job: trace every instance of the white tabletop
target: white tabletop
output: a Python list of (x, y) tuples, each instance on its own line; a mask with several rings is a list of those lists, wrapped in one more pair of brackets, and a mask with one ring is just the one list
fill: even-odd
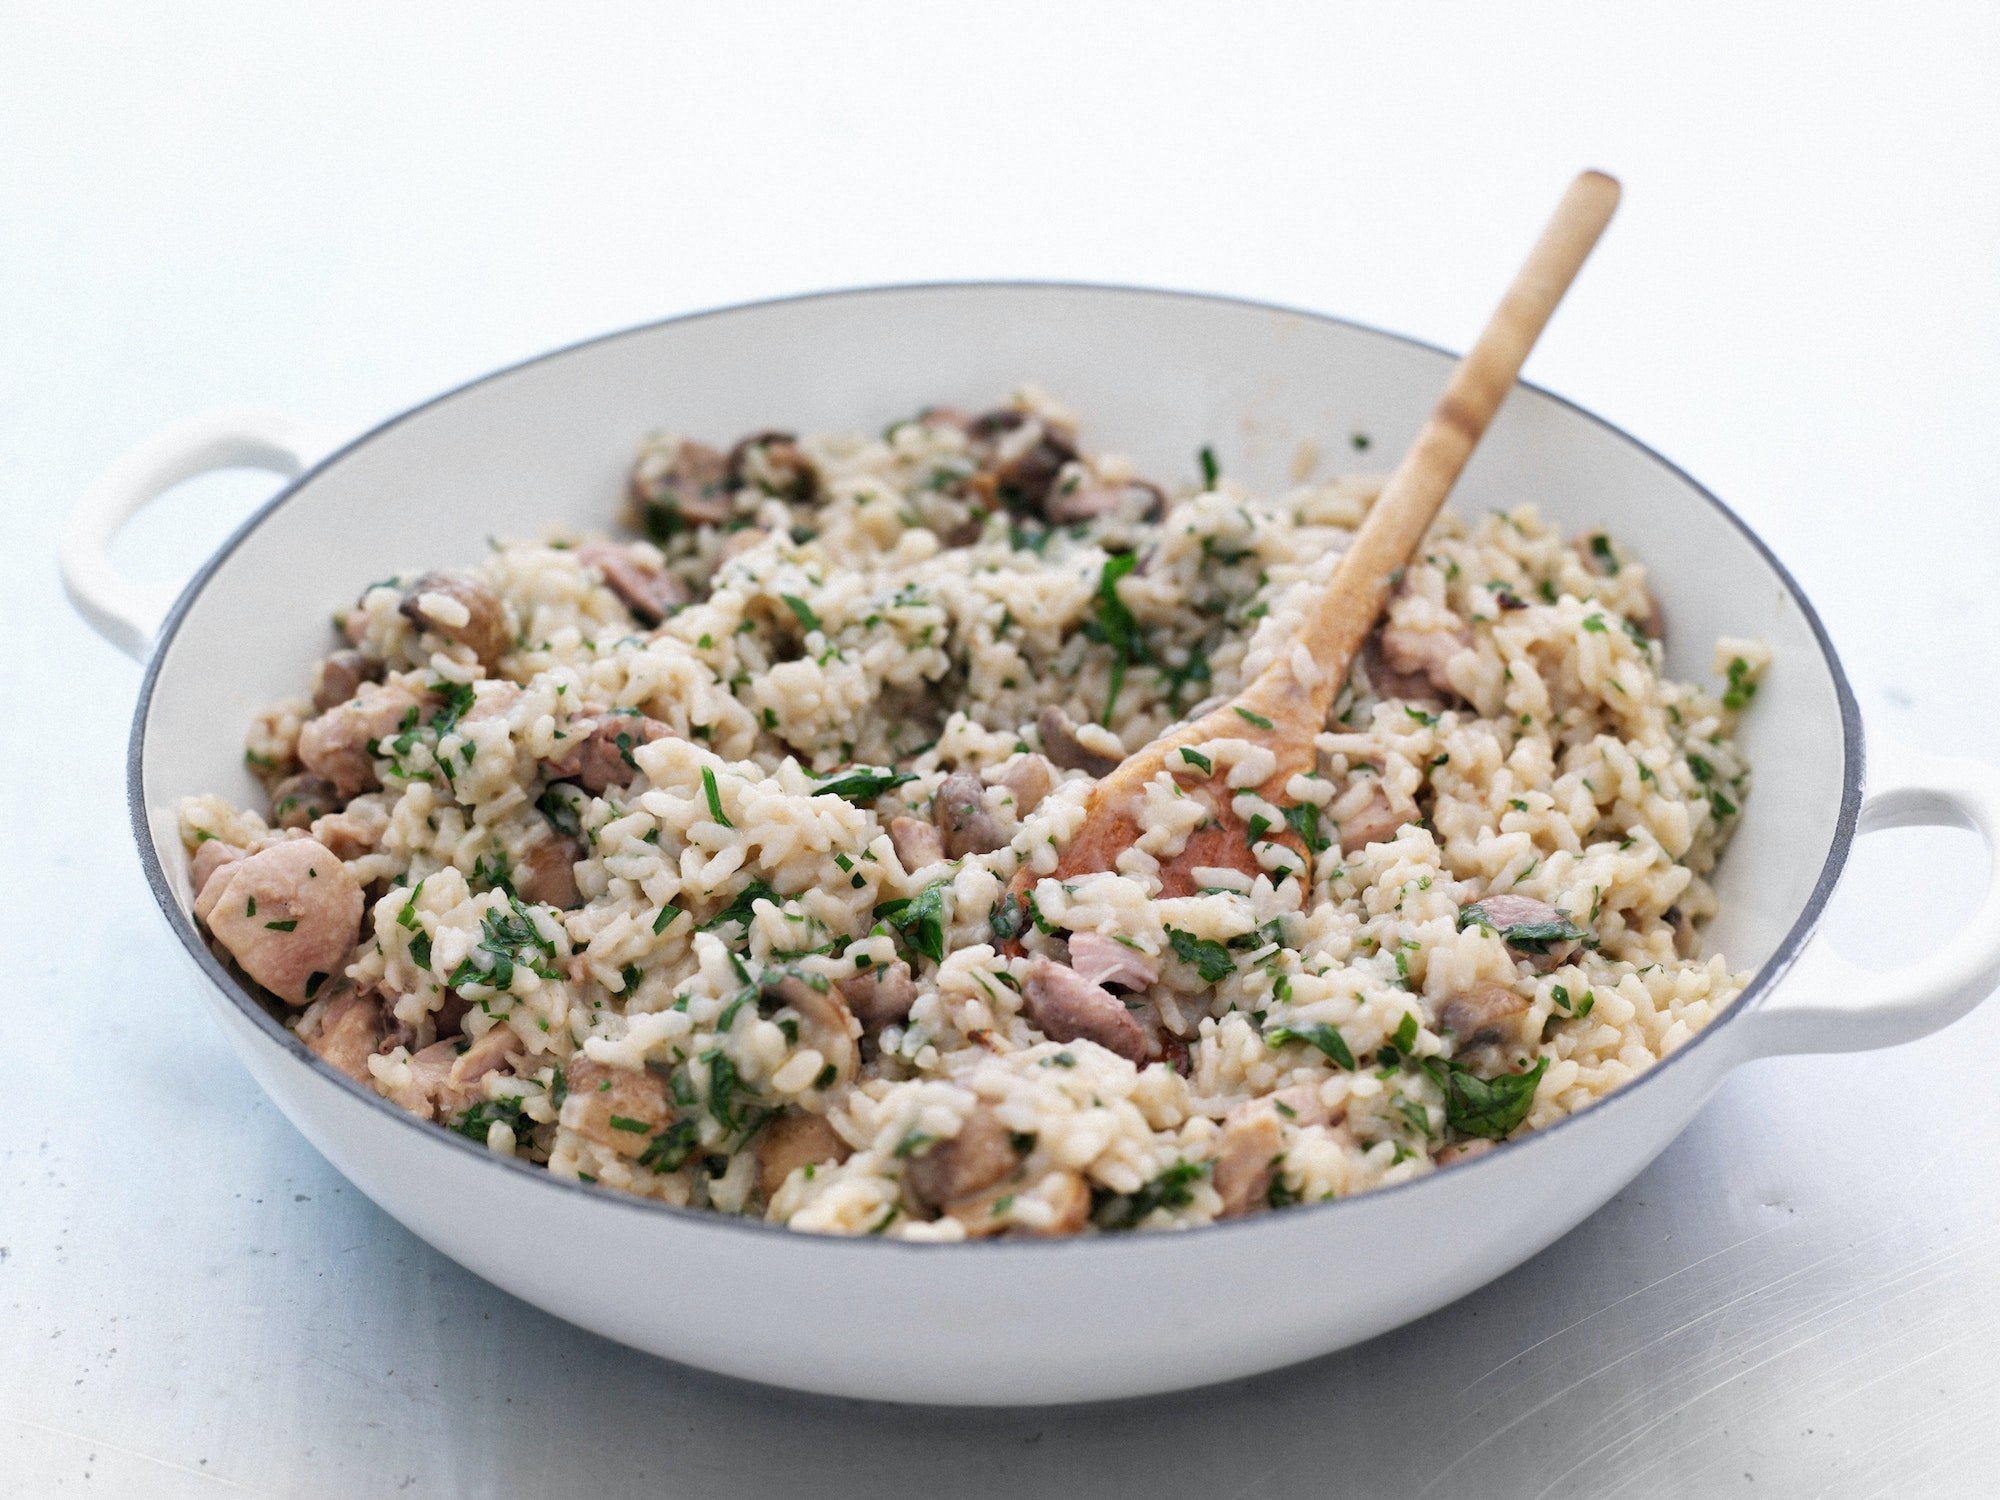
[[(1514, 1274), (1419, 1324), (1305, 1367), (1186, 1397), (1076, 1410), (933, 1413), (792, 1396), (714, 1379), (618, 1348), (514, 1302), (426, 1248), (347, 1187), (266, 1103), (206, 1020), (141, 881), (123, 813), (123, 741), (137, 674), (62, 606), (51, 560), (61, 513), (108, 458), (160, 426), (218, 404), (261, 404), (355, 429), (452, 382), (558, 342), (697, 306), (843, 283), (993, 275), (1071, 277), (1219, 289), (1333, 310), (1449, 344), (1466, 340), (1570, 171), (1598, 163), (1625, 178), (1627, 205), (1529, 373), (1636, 432), (1714, 486), (1774, 545), (1827, 616), (1874, 732), (1991, 758), (2000, 715), (2000, 521), (1991, 430), (2000, 389), (2000, 26), (1990, 5), (1849, 7), (1597, 6), (1202, 7), (856, 5), (659, 18), (637, 6), (464, 11), (388, 4), (22, 7), (0, 10), (0, 601), (7, 637), (0, 891), (12, 960), (0, 1007), (0, 1494), (1076, 1495), (1990, 1495), (2000, 1447), (2000, 1004), (1925, 1042), (1882, 1054), (1758, 1063), (1733, 1077), (1689, 1132), (1598, 1216)], [(1834, 918), (1849, 952), (1888, 961), (1951, 930), (1977, 868), (1970, 838), (1916, 832), (1868, 839)], [(236, 477), (202, 484), (133, 530), (128, 564), (178, 578), (265, 487)], [(1298, 1296), (1337, 1265), (1284, 1270)]]

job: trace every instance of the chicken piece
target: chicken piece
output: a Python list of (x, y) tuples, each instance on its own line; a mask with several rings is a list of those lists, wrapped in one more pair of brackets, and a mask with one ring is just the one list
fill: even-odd
[[(1004, 1181), (973, 1198), (960, 1201), (945, 1209), (945, 1215), (962, 1224), (969, 1238), (984, 1238), (1001, 1232), (1032, 1237), (1054, 1237), (1081, 1232), (1090, 1217), (1091, 1188), (1080, 1172), (1058, 1167), (1025, 1184)], [(1039, 1199), (1054, 1214), (1050, 1222), (1032, 1227), (1006, 1221), (1007, 1209), (1022, 1199)]]
[(1221, 1217), (1235, 1217), (1267, 1205), (1283, 1148), (1283, 1124), (1302, 1126), (1326, 1124), (1335, 1118), (1320, 1098), (1319, 1086), (1308, 1082), (1236, 1106), (1226, 1118), (1218, 1135), (1211, 1181), (1222, 1200)]
[(311, 826), (311, 835), (343, 861), (359, 858), (377, 848), (388, 829), (391, 819), (387, 806), (377, 796), (362, 796), (351, 801), (345, 808), (316, 819)]
[[(1370, 661), (1370, 677), (1382, 697), (1452, 700), (1458, 695), (1446, 670), (1453, 659), (1473, 644), (1470, 629), (1462, 625), (1447, 629), (1420, 629), (1397, 624), (1392, 620), (1384, 623), (1372, 638), (1377, 654)], [(1378, 680), (1373, 668), (1378, 664), (1386, 669), (1387, 683)]]
[(335, 1069), (361, 1084), (373, 1084), (366, 1059), (383, 1049), (389, 1034), (380, 995), (358, 990), (344, 978), (334, 981), (340, 988), (328, 998), (315, 1033), (305, 1040), (305, 1046)]
[(1017, 756), (1009, 762), (998, 778), (998, 784), (1007, 790), (1012, 800), (1014, 813), (1017, 819), (1026, 819), (1046, 798), (1055, 785), (1055, 770), (1047, 758), (1038, 754), (1026, 753)]
[(1441, 1148), (1434, 1157), (1435, 1164), (1440, 1168), (1479, 1156), (1493, 1149), (1498, 1143), (1490, 1139), (1475, 1138), (1451, 1143)]
[(575, 877), (574, 865), (589, 856), (588, 846), (580, 837), (552, 831), (539, 838), (524, 851), (514, 870), (514, 886), (524, 901), (569, 910), (583, 903)]
[(489, 1074), (510, 1068), (510, 1055), (522, 1052), (519, 1036), (503, 1021), (467, 1045), (459, 1038), (436, 1041), (410, 1058), (411, 1081), (395, 1095), (395, 1101), (410, 1111), (448, 1124), (488, 1096), (481, 1081)]
[(1548, 903), (1521, 894), (1507, 893), (1489, 896), (1462, 910), (1459, 921), (1461, 929), (1476, 923), (1497, 931), (1515, 957), (1526, 961), (1539, 972), (1549, 972), (1574, 954), (1587, 933), (1562, 912)]
[(866, 1034), (878, 1034), (884, 1027), (905, 1021), (919, 992), (908, 964), (900, 959), (889, 964), (870, 967), (840, 982), (840, 988), (850, 1010), (861, 1024)]
[(578, 547), (575, 552), (578, 561), (598, 572), (606, 587), (622, 601), (640, 623), (650, 627), (659, 625), (670, 614), (690, 601), (690, 593), (683, 581), (655, 561), (641, 558), (632, 548), (595, 541)]
[(758, 1135), (755, 1148), (759, 1192), (767, 1203), (795, 1170), (810, 1164), (846, 1161), (852, 1149), (823, 1117), (807, 1113), (789, 1113), (766, 1124)]
[(1105, 777), (1121, 763), (1122, 757), (1109, 755), (1088, 747), (1078, 738), (1074, 721), (1059, 707), (1052, 705), (1041, 711), (1036, 722), (1045, 756), (1059, 768), (1082, 771), (1094, 778)]
[(1020, 1169), (1022, 1155), (1009, 1131), (988, 1105), (980, 1103), (964, 1116), (957, 1134), (910, 1158), (904, 1169), (904, 1184), (919, 1205), (937, 1211), (973, 1199), (1009, 1178)]
[(792, 1010), (800, 1017), (800, 1042), (817, 1051), (834, 1070), (834, 1077), (818, 1087), (831, 1088), (852, 1082), (859, 1064), (856, 1023), (841, 990), (822, 980), (823, 988), (796, 974), (786, 973), (776, 979), (766, 978), (761, 990), (766, 1001)]
[(719, 525), (730, 518), (734, 510), (724, 454), (713, 448), (687, 439), (652, 439), (639, 452), (630, 475), (628, 489), (638, 527), (657, 543), (694, 527)]
[(947, 775), (934, 796), (932, 808), (933, 819), (942, 835), (945, 855), (954, 859), (991, 852), (1006, 846), (1010, 838), (986, 809), (984, 783), (977, 774), (961, 771)]
[(214, 876), (224, 867), (246, 858), (246, 850), (210, 837), (198, 844), (190, 859), (190, 888), (194, 896), (193, 915), (205, 925), (207, 917), (222, 889), (222, 885), (216, 885), (213, 899), (208, 894), (208, 888)]
[(342, 802), (379, 785), (371, 746), (394, 735), (419, 709), (418, 697), (396, 684), (363, 684), (354, 697), (308, 721), (298, 734), (298, 756), (306, 770), (332, 783)]
[(1484, 1053), (1487, 1062), (1502, 1066), (1508, 1053), (1525, 1048), (1528, 1040), (1521, 1031), (1531, 1006), (1530, 1002), (1500, 984), (1485, 983), (1446, 999), (1437, 1009), (1436, 1028), (1452, 1036), (1454, 1057), (1465, 1058)]
[(559, 1124), (620, 1155), (635, 1158), (643, 1155), (655, 1135), (667, 1128), (675, 1119), (664, 1080), (651, 1071), (609, 1066), (578, 1053), (562, 1065), (567, 1094), (559, 1114)]
[(1032, 1023), (1051, 1039), (1060, 1042), (1088, 1040), (1143, 1066), (1150, 1050), (1146, 1031), (1117, 997), (1065, 966), (1038, 954), (1032, 959), (1022, 989), (1023, 1007)]
[(1087, 983), (1102, 987), (1114, 985), (1129, 990), (1143, 990), (1156, 982), (1159, 976), (1159, 960), (1113, 938), (1095, 932), (1077, 932), (1068, 939), (1069, 967)]
[(817, 492), (819, 481), (817, 470), (798, 443), (794, 434), (769, 430), (745, 437), (732, 448), (726, 464), (730, 486), (740, 489), (753, 488), (765, 494), (794, 503), (809, 502)]
[(420, 575), (405, 588), (399, 612), (418, 629), (470, 649), (485, 669), (491, 672), (513, 643), (502, 601), (486, 584), (459, 574), (432, 572)]
[(382, 664), (368, 661), (358, 650), (342, 649), (329, 654), (316, 665), (313, 676), (312, 699), (316, 711), (324, 712), (350, 700), (364, 682), (380, 680)]
[(628, 785), (639, 772), (632, 751), (639, 746), (672, 735), (670, 727), (658, 721), (631, 711), (611, 714), (596, 720), (573, 720), (568, 727), (568, 736), (555, 756), (545, 764), (551, 780), (575, 780), (592, 796), (602, 795), (609, 787)]
[(361, 888), (339, 859), (311, 837), (278, 842), (220, 869), (210, 879), (225, 881), (208, 905), (208, 930), (253, 980), (287, 1003), (303, 1004), (326, 978), (340, 972), (357, 941), (364, 903)]
[(1156, 522), (1165, 511), (1165, 496), (1157, 486), (1145, 481), (1105, 483), (1093, 480), (1081, 465), (1073, 465), (1061, 473), (1042, 506), (1045, 517), (1053, 525), (1074, 525), (1118, 515), (1136, 522)]
[(889, 828), (890, 838), (898, 860), (906, 873), (913, 873), (944, 859), (943, 836), (935, 824), (903, 814), (892, 819)]
[(269, 801), (271, 824), (279, 829), (303, 829), (340, 808), (339, 793), (331, 781), (309, 773), (299, 773), (283, 778), (271, 787)]
[(1343, 855), (1352, 855), (1371, 844), (1387, 842), (1395, 838), (1404, 822), (1394, 811), (1387, 793), (1376, 779), (1370, 778), (1370, 797), (1359, 811), (1337, 819), (1338, 844)]

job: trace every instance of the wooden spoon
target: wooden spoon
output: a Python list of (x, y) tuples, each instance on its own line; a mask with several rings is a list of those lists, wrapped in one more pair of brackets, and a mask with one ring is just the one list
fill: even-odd
[[(1316, 766), (1316, 740), (1357, 653), (1382, 612), (1395, 580), (1416, 550), (1541, 333), (1616, 209), (1621, 190), (1613, 177), (1587, 170), (1573, 182), (1477, 342), (1459, 363), (1445, 392), (1344, 553), (1293, 649), (1283, 651), (1233, 699), (1196, 720), (1180, 724), (1126, 759), (1091, 791), (1086, 818), (1059, 854), (1055, 879), (1114, 869), (1121, 854), (1139, 838), (1144, 785), (1166, 769), (1187, 793), (1204, 799), (1213, 814), (1159, 870), (1162, 896), (1192, 894), (1198, 867), (1227, 867), (1254, 875), (1264, 870), (1244, 820), (1230, 806), (1240, 790), (1180, 754), (1181, 748), (1219, 739), (1245, 740), (1273, 752), (1277, 767), (1253, 789), (1264, 801), (1283, 809), (1291, 803), (1286, 783)], [(1282, 824), (1258, 830), (1259, 843), (1283, 845), (1310, 863), (1300, 832)], [(1017, 903), (1040, 877), (1024, 865), (1009, 887)], [(1309, 658), (1304, 681), (1294, 663), (1301, 646)]]

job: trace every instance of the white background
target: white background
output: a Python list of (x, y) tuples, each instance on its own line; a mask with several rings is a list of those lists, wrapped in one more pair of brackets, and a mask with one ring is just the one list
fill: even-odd
[[(1690, 1133), (1606, 1212), (1493, 1289), (1351, 1354), (1204, 1395), (1076, 1412), (918, 1414), (779, 1395), (690, 1374), (564, 1328), (445, 1263), (348, 1190), (259, 1097), (203, 1019), (143, 888), (123, 820), (122, 746), (137, 670), (87, 634), (60, 602), (51, 557), (63, 510), (112, 455), (163, 425), (218, 404), (266, 405), (355, 430), (469, 375), (578, 337), (694, 307), (832, 285), (928, 278), (1069, 277), (1215, 289), (1329, 310), (1451, 345), (1468, 339), (1570, 172), (1599, 164), (1628, 185), (1622, 215), (1529, 368), (1532, 377), (1633, 430), (1723, 494), (1789, 563), (1828, 620), (1874, 731), (1991, 759), (2000, 716), (2000, 497), (1994, 455), (2000, 384), (2000, 24), (1991, 6), (1068, 5), (547, 6), (0, 5), (0, 603), (6, 634), (0, 880), (10, 960), (0, 1002), (0, 1494), (795, 1494), (1065, 1490), (1093, 1494), (1983, 1494), (2000, 1456), (2000, 1007), (1891, 1055), (1760, 1064), (1732, 1080)], [(1887, 961), (1950, 928), (1978, 866), (1965, 839), (1914, 833), (1869, 842), (1838, 913), (1844, 947)], [(180, 578), (268, 485), (235, 477), (191, 487), (134, 526), (121, 552), (135, 572)], [(1182, 1295), (1310, 1295), (1340, 1270), (1245, 1266), (1243, 1285)], [(353, 580), (300, 578), (302, 608), (341, 596)]]

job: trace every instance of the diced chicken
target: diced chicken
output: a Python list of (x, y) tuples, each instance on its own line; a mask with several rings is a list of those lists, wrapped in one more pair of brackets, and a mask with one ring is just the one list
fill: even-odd
[[(1471, 631), (1463, 626), (1447, 629), (1419, 629), (1388, 621), (1377, 631), (1374, 641), (1377, 654), (1370, 662), (1371, 680), (1382, 697), (1451, 698), (1457, 695), (1446, 668), (1454, 658), (1472, 645)], [(1374, 668), (1377, 662), (1386, 669), (1387, 682), (1376, 680)]]
[(728, 456), (728, 476), (732, 487), (749, 488), (797, 504), (811, 500), (818, 489), (818, 472), (791, 432), (767, 431), (749, 435), (737, 443)]
[(1437, 1008), (1436, 1027), (1451, 1036), (1455, 1058), (1483, 1052), (1496, 1062), (1503, 1060), (1508, 1052), (1525, 1047), (1527, 1039), (1522, 1035), (1522, 1027), (1531, 1008), (1530, 1002), (1500, 984), (1485, 983), (1447, 999)]
[(1114, 985), (1129, 990), (1142, 990), (1154, 984), (1159, 976), (1159, 960), (1113, 938), (1095, 932), (1076, 932), (1068, 939), (1069, 967), (1088, 983), (1102, 987)]
[(582, 898), (575, 878), (574, 865), (588, 856), (588, 847), (580, 837), (552, 831), (538, 839), (524, 851), (514, 871), (515, 888), (524, 901), (569, 910), (581, 904)]
[(380, 679), (382, 668), (380, 663), (370, 663), (358, 650), (342, 649), (329, 654), (316, 665), (313, 676), (312, 699), (315, 709), (321, 713), (351, 699), (363, 683)]
[(767, 1001), (794, 1011), (800, 1017), (800, 1042), (814, 1049), (835, 1070), (833, 1078), (824, 1086), (830, 1088), (852, 1082), (859, 1064), (856, 1023), (841, 990), (823, 981), (824, 989), (795, 974), (786, 974), (776, 979), (766, 979), (762, 992)]
[(621, 1155), (635, 1158), (643, 1154), (654, 1137), (675, 1120), (664, 1080), (649, 1070), (607, 1066), (579, 1053), (562, 1065), (567, 1091), (559, 1116), (561, 1125)]
[(328, 998), (315, 1033), (305, 1041), (308, 1048), (338, 1071), (364, 1085), (373, 1082), (366, 1060), (384, 1047), (388, 1032), (379, 995), (358, 990), (343, 978), (335, 982), (340, 988)]
[(884, 1027), (905, 1021), (919, 992), (908, 963), (899, 959), (887, 965), (875, 965), (839, 983), (849, 1008), (868, 1034), (879, 1033)]
[(928, 821), (905, 815), (892, 818), (889, 828), (889, 835), (898, 860), (906, 872), (913, 873), (945, 858), (943, 836), (936, 825)]
[(1395, 838), (1404, 822), (1393, 810), (1388, 795), (1377, 780), (1370, 778), (1370, 797), (1358, 811), (1337, 819), (1338, 844), (1343, 855), (1351, 855), (1371, 844), (1387, 842)]
[(791, 1113), (770, 1122), (760, 1132), (755, 1146), (759, 1191), (767, 1202), (795, 1171), (810, 1164), (845, 1161), (852, 1149), (823, 1117), (806, 1113)]
[(273, 785), (270, 792), (270, 815), (272, 826), (283, 829), (303, 829), (340, 808), (339, 792), (330, 780), (308, 773), (299, 773), (284, 778)]
[(904, 1170), (904, 1183), (919, 1205), (941, 1210), (973, 1198), (1011, 1177), (1020, 1168), (1021, 1156), (1010, 1133), (988, 1106), (980, 1103), (964, 1117), (957, 1134), (910, 1158)]
[(1540, 972), (1549, 972), (1575, 953), (1585, 933), (1562, 912), (1544, 901), (1518, 894), (1508, 893), (1490, 896), (1464, 909), (1459, 920), (1461, 928), (1476, 922), (1499, 933), (1515, 957), (1524, 959)]
[(1146, 1031), (1117, 997), (1065, 966), (1038, 954), (1032, 959), (1022, 989), (1024, 1008), (1031, 1022), (1053, 1041), (1064, 1042), (1079, 1040), (1091, 1041), (1142, 1066), (1150, 1050)]
[[(1051, 1237), (1076, 1233), (1085, 1227), (1092, 1203), (1089, 1185), (1080, 1173), (1066, 1168), (1055, 1168), (1026, 1183), (1003, 1181), (972, 1198), (959, 1201), (945, 1209), (945, 1214), (963, 1226), (969, 1238), (982, 1238), (1001, 1233), (1017, 1234), (1032, 1237)], [(1025, 1200), (1038, 1201), (1053, 1215), (1047, 1222), (1034, 1224), (1008, 1222), (1008, 1207)]]
[(952, 859), (986, 853), (1006, 846), (1009, 836), (985, 807), (985, 785), (977, 774), (962, 771), (949, 774), (941, 784), (933, 799), (933, 819), (942, 835), (945, 854)]
[(220, 869), (211, 879), (225, 882), (208, 903), (208, 930), (252, 979), (281, 999), (296, 1005), (310, 998), (308, 990), (341, 971), (357, 941), (364, 903), (361, 888), (338, 858), (312, 838), (298, 838), (276, 843)]
[(1010, 794), (1016, 819), (1024, 819), (1044, 801), (1055, 784), (1054, 768), (1045, 756), (1025, 752), (1009, 762), (998, 778), (998, 783)]
[(353, 698), (308, 721), (298, 733), (298, 757), (307, 770), (332, 783), (342, 801), (378, 785), (371, 745), (393, 736), (420, 704), (414, 694), (396, 684), (363, 684)]
[(641, 558), (632, 548), (597, 541), (576, 548), (577, 560), (598, 572), (608, 589), (617, 596), (643, 625), (656, 626), (679, 607), (689, 602), (690, 594), (682, 580), (654, 560)]
[(1122, 759), (1089, 748), (1078, 738), (1074, 721), (1059, 707), (1052, 705), (1041, 711), (1036, 722), (1044, 754), (1059, 768), (1083, 771), (1094, 778), (1102, 778), (1116, 768)]
[(639, 453), (630, 475), (629, 490), (640, 528), (656, 541), (663, 541), (677, 533), (700, 526), (716, 526), (729, 519), (733, 511), (727, 461), (721, 451), (683, 438), (650, 441)]
[(1073, 465), (1063, 471), (1051, 489), (1042, 508), (1050, 524), (1071, 525), (1118, 515), (1136, 522), (1157, 520), (1165, 511), (1165, 496), (1157, 486), (1145, 481), (1105, 483), (1093, 480), (1081, 465)]
[(343, 861), (359, 858), (378, 847), (389, 826), (391, 814), (381, 798), (366, 795), (352, 800), (342, 809), (316, 819), (311, 826), (312, 836)]
[(405, 588), (399, 609), (401, 614), (420, 630), (471, 650), (482, 666), (490, 671), (513, 645), (503, 604), (497, 595), (483, 583), (463, 575), (434, 572), (422, 574)]
[(208, 889), (214, 876), (225, 867), (245, 858), (247, 851), (212, 837), (201, 842), (192, 853), (190, 864), (190, 888), (195, 897), (193, 912), (197, 920), (204, 923), (222, 889), (219, 883), (211, 896)]
[(1329, 1123), (1335, 1116), (1321, 1100), (1318, 1085), (1307, 1083), (1237, 1105), (1226, 1118), (1218, 1135), (1211, 1182), (1222, 1199), (1221, 1217), (1235, 1217), (1267, 1205), (1283, 1148), (1283, 1125), (1308, 1126)]
[(416, 1053), (410, 1060), (410, 1082), (394, 1096), (396, 1102), (413, 1112), (447, 1124), (488, 1096), (481, 1081), (490, 1073), (504, 1071), (510, 1067), (510, 1055), (522, 1052), (520, 1039), (507, 1023), (499, 1023), (469, 1044), (455, 1038), (438, 1041)]
[(671, 735), (669, 726), (637, 713), (616, 713), (594, 721), (574, 720), (567, 728), (568, 737), (547, 764), (548, 775), (555, 780), (576, 780), (590, 795), (601, 795), (610, 787), (628, 785), (639, 772), (632, 752), (640, 746)]

